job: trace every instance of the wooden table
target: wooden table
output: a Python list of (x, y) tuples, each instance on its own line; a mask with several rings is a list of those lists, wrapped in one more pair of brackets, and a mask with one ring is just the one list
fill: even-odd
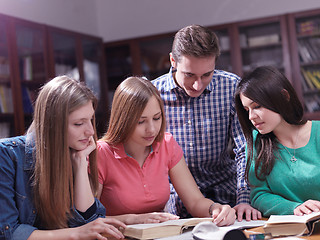
[[(247, 229), (249, 230), (244, 230), (244, 232), (248, 238), (250, 234), (259, 233), (264, 233), (263, 227), (256, 227), (258, 228)], [(311, 240), (320, 240), (320, 229), (318, 229), (310, 236), (299, 237), (299, 238)], [(193, 240), (192, 236), (190, 239), (189, 238), (188, 236), (188, 239), (181, 237), (183, 238), (176, 237), (179, 239), (190, 240)], [(115, 238), (108, 236), (108, 240), (116, 240)], [(266, 219), (261, 219), (264, 220), (268, 220)], [(278, 238), (274, 238), (275, 240)], [(129, 238), (124, 238), (127, 239)], [(187, 235), (189, 236), (191, 235)]]
[[(320, 240), (320, 231), (319, 229), (310, 236), (303, 236), (299, 237), (299, 238), (311, 240)], [(244, 231), (247, 237), (249, 237), (250, 233), (251, 234), (253, 233), (251, 232), (264, 233), (264, 231), (262, 227), (256, 227), (258, 228), (249, 229), (248, 231), (246, 230)], [(276, 240), (276, 238), (274, 239)]]

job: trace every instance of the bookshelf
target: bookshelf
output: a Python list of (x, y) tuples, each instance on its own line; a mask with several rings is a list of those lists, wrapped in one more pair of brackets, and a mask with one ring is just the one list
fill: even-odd
[(7, 20), (3, 17), (0, 21), (0, 32), (2, 33), (0, 36), (0, 138), (5, 137), (12, 134), (14, 126), (13, 123), (14, 116), (13, 115), (14, 111), (12, 101), (12, 94), (10, 74), (10, 64), (8, 44), (8, 39)]
[(306, 113), (306, 118), (315, 119), (320, 120), (320, 10), (315, 10), (311, 11), (301, 12), (288, 15), (291, 43), (293, 72), (294, 84), (304, 105)]
[[(305, 107), (306, 112), (305, 117), (309, 119), (320, 119), (320, 84), (315, 85), (315, 81), (320, 75), (320, 9), (316, 10), (274, 16), (214, 26), (207, 26), (211, 29), (218, 35), (221, 50), (221, 54), (216, 63), (216, 68), (235, 73), (241, 77), (248, 72), (259, 66), (266, 65), (271, 65), (277, 67), (291, 82), (297, 91)], [(153, 79), (169, 71), (168, 55), (171, 50), (171, 46), (175, 32), (171, 32), (163, 34), (106, 43), (104, 45), (105, 53), (107, 61), (107, 79), (110, 89), (114, 89), (126, 77), (130, 75), (143, 75)], [(119, 70), (120, 66), (115, 63), (115, 59), (125, 67), (125, 70)], [(309, 81), (302, 76), (306, 71), (312, 80)], [(309, 51), (302, 56), (301, 47)], [(112, 101), (112, 92), (108, 97)], [(310, 81), (314, 86), (310, 88)]]
[[(106, 58), (106, 73), (108, 81), (108, 95), (107, 93), (108, 102), (110, 103), (109, 110), (111, 110), (111, 105), (114, 93), (115, 90), (120, 83), (127, 77), (133, 75), (142, 75), (142, 71), (140, 67), (140, 63), (138, 62), (140, 58), (138, 60), (132, 61), (135, 56), (134, 51), (137, 48), (134, 41), (122, 41), (108, 44), (105, 44), (104, 51)], [(136, 64), (134, 63), (138, 63), (139, 65), (135, 70), (134, 68)]]
[(291, 80), (289, 52), (287, 25), (287, 21), (285, 16), (275, 16), (273, 17), (247, 21), (237, 23), (238, 35), (238, 43), (240, 46), (241, 64), (242, 66), (241, 73), (238, 75), (242, 76), (248, 72), (259, 66), (267, 65), (277, 67), (282, 72)]
[(39, 88), (48, 80), (47, 67), (46, 44), (45, 38), (46, 34), (45, 26), (14, 18), (11, 20), (14, 33), (13, 38), (13, 45), (16, 49), (16, 53), (14, 60), (18, 64), (17, 68), (18, 68), (19, 79), (15, 79), (15, 81), (21, 83), (14, 88), (14, 95), (17, 96), (21, 95), (23, 115), (24, 122), (22, 124), (22, 129), (19, 129), (19, 132), (26, 130), (30, 124), (32, 120), (33, 108)]
[[(0, 116), (0, 138), (24, 134), (32, 121), (33, 107), (36, 98), (40, 87), (49, 80), (58, 75), (66, 74), (74, 78), (85, 82), (95, 93), (99, 99), (98, 110), (96, 115), (98, 135), (101, 136), (105, 129), (108, 115), (105, 93), (108, 86), (105, 79), (103, 45), (102, 39), (97, 37), (70, 31), (0, 14), (0, 105), (1, 109)], [(7, 106), (2, 108), (5, 99)]]
[(141, 54), (141, 62), (142, 74), (149, 79), (152, 80), (168, 72), (171, 65), (169, 58), (169, 54), (171, 51), (172, 43), (174, 38), (174, 34), (168, 34), (160, 35), (155, 38), (145, 38), (139, 42), (139, 47)]

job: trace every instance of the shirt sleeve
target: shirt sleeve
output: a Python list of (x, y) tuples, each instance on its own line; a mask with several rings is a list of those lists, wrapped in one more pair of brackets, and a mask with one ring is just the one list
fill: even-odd
[[(30, 224), (26, 223), (22, 223), (19, 218), (19, 210), (17, 207), (23, 202), (24, 212), (27, 216), (27, 211), (32, 211), (32, 206), (27, 203), (31, 200), (25, 196), (19, 195), (16, 186), (17, 182), (21, 183), (21, 178), (17, 177), (16, 168), (22, 169), (21, 165), (19, 165), (20, 162), (16, 161), (17, 158), (24, 159), (24, 147), (20, 146), (20, 144), (15, 144), (14, 141), (8, 141), (5, 143), (0, 143), (0, 239), (28, 239), (32, 232), (38, 228), (31, 225), (32, 220), (30, 220)], [(24, 183), (22, 183), (21, 186), (22, 188)]]
[(97, 157), (98, 175), (98, 179), (99, 183), (103, 185), (106, 180), (107, 176), (107, 171), (104, 170), (107, 169), (107, 162), (109, 161), (105, 161), (106, 155), (106, 148), (107, 144), (101, 141), (98, 141), (97, 144)]
[(69, 227), (77, 227), (83, 225), (92, 221), (100, 217), (105, 217), (106, 213), (105, 207), (103, 206), (99, 200), (95, 198), (95, 202), (94, 205), (96, 206), (95, 211), (94, 213), (91, 213), (91, 215), (89, 218), (85, 219), (75, 208), (73, 209), (72, 210), (73, 213), (72, 218), (69, 219), (68, 224)]
[(245, 153), (245, 146), (246, 142), (245, 137), (242, 131), (240, 123), (236, 114), (235, 113), (232, 122), (232, 135), (235, 145), (234, 151), (235, 155), (235, 160), (237, 164), (237, 204), (243, 203), (250, 204), (250, 189), (245, 179), (246, 158)]
[(169, 133), (165, 133), (165, 142), (168, 149), (168, 153), (170, 157), (171, 156), (169, 160), (169, 169), (171, 169), (182, 159), (183, 155), (183, 151), (182, 149), (171, 134)]
[(249, 173), (249, 180), (252, 186), (251, 189), (251, 196), (250, 194), (252, 206), (262, 212), (264, 217), (268, 217), (273, 214), (280, 215), (294, 214), (293, 212), (296, 207), (302, 203), (291, 201), (277, 194), (273, 193), (268, 185), (267, 180), (263, 181), (258, 180), (255, 175), (254, 170), (254, 166), (251, 166)]

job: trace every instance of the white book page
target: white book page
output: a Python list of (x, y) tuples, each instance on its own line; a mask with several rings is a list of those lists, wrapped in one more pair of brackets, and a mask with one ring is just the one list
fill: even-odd
[[(186, 222), (194, 220), (197, 220), (198, 218), (191, 218), (193, 219), (184, 219), (170, 220), (160, 223), (153, 223), (139, 224), (127, 225), (127, 227), (131, 227), (137, 229), (145, 229), (153, 227), (167, 226), (170, 225), (179, 225), (181, 226), (185, 224)], [(200, 219), (202, 219), (203, 218), (199, 218)]]
[(304, 216), (290, 215), (271, 215), (267, 222), (267, 224), (284, 223), (304, 223), (308, 221), (310, 219), (316, 216), (319, 216), (320, 218), (320, 212), (312, 212), (314, 213), (303, 215)]

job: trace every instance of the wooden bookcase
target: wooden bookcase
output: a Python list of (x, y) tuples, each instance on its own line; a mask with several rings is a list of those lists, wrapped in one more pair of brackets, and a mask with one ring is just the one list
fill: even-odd
[(0, 30), (1, 34), (0, 35), (0, 137), (8, 136), (13, 134), (16, 128), (20, 128), (19, 127), (18, 121), (15, 121), (16, 117), (18, 118), (14, 108), (12, 93), (13, 86), (11, 72), (12, 74), (12, 65), (10, 61), (12, 53), (11, 49), (8, 47), (10, 46), (9, 41), (10, 30), (9, 28), (8, 19), (4, 16), (0, 15)]
[(320, 120), (320, 9), (318, 10), (301, 12), (288, 15), (289, 23), (289, 36), (292, 41), (290, 42), (292, 58), (292, 76), (294, 85), (301, 99), (304, 103), (307, 118)]
[[(97, 120), (98, 135), (101, 135), (105, 130), (108, 115), (106, 94), (107, 84), (105, 77), (103, 43), (101, 38), (61, 29), (0, 14), (0, 21), (0, 98), (1, 102), (0, 125), (0, 137), (8, 137), (23, 134), (32, 121), (33, 105), (38, 93), (40, 87), (49, 80), (58, 75), (66, 74), (78, 80), (83, 81), (95, 92), (99, 99), (99, 107), (96, 114)], [(3, 107), (4, 98), (7, 106)]]
[[(211, 29), (218, 35), (221, 50), (221, 54), (217, 62), (216, 68), (221, 69), (235, 73), (241, 77), (258, 66), (267, 65), (271, 65), (276, 67), (286, 75), (297, 91), (305, 107), (306, 112), (305, 117), (309, 119), (320, 119), (320, 91), (315, 85), (311, 90), (307, 84), (301, 73), (301, 69), (308, 70), (317, 77), (319, 75), (318, 81), (320, 86), (320, 14), (320, 10), (316, 10), (275, 16), (214, 26), (207, 26)], [(111, 101), (112, 97), (112, 93), (118, 84), (128, 76), (133, 75), (142, 75), (147, 77), (151, 80), (169, 71), (170, 66), (169, 62), (169, 55), (175, 32), (139, 38), (129, 39), (116, 42), (105, 43), (105, 53), (107, 61), (107, 77), (110, 88), (109, 100)], [(313, 42), (311, 46), (313, 55), (312, 59), (308, 62), (304, 62), (298, 47), (302, 42)], [(303, 34), (299, 33), (299, 27), (303, 26), (311, 28), (308, 24), (313, 27), (313, 31)]]
[(241, 50), (237, 54), (241, 56), (241, 69), (238, 75), (242, 76), (259, 66), (267, 65), (276, 67), (286, 75), (291, 81), (291, 70), (289, 53), (289, 49), (287, 27), (287, 21), (285, 16), (276, 16), (272, 17), (236, 23), (236, 34), (237, 42)]

